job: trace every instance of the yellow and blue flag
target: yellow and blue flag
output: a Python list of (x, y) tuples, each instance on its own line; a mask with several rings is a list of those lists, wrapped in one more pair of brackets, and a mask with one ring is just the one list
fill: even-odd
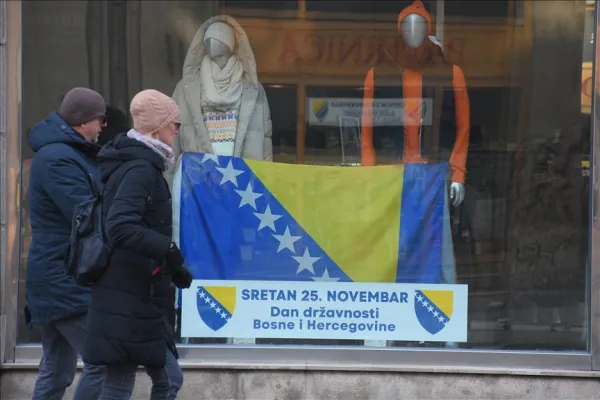
[(443, 221), (445, 213), (447, 163), (413, 164), (356, 168), (286, 164), (248, 160), (240, 158), (198, 153), (184, 153), (176, 178), (176, 234), (187, 265), (196, 280), (250, 280), (432, 283), (440, 283), (443, 253)]

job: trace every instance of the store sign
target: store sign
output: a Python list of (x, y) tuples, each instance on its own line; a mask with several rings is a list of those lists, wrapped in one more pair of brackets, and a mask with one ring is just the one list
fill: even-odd
[(182, 337), (238, 337), (242, 335), (255, 338), (338, 339), (466, 342), (467, 338), (467, 285), (380, 284), (366, 283), (337, 283), (332, 278), (332, 282), (278, 282), (256, 281), (194, 281), (191, 288), (183, 291)]
[[(397, 74), (402, 52), (403, 44), (398, 35), (395, 24), (350, 22), (346, 23), (312, 22), (294, 22), (262, 20), (250, 20), (243, 23), (256, 57), (259, 74), (273, 74), (297, 77), (297, 74), (322, 77), (329, 76), (339, 78), (343, 77), (363, 79), (371, 67), (378, 66), (382, 75), (389, 76)], [(509, 74), (507, 61), (511, 50), (506, 45), (507, 35), (521, 38), (521, 27), (513, 27), (508, 25), (480, 26), (448, 25), (445, 29), (444, 50), (446, 57), (452, 62), (461, 66), (472, 85), (482, 84), (482, 80), (494, 80), (507, 78)]]
[[(431, 98), (419, 99), (406, 99), (399, 98), (395, 99), (377, 99), (373, 100), (372, 112), (372, 126), (378, 126), (419, 125), (428, 126), (432, 124), (432, 119), (433, 102)], [(363, 107), (363, 100), (354, 98), (309, 98), (309, 104), (308, 123), (312, 126), (339, 126), (340, 122), (340, 118), (347, 117), (362, 119)]]

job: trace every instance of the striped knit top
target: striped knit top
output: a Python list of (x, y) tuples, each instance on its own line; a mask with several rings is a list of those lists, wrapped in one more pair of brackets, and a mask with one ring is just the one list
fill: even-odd
[(237, 130), (238, 119), (239, 117), (240, 102), (224, 110), (216, 107), (211, 106), (202, 101), (201, 107), (205, 126), (208, 132), (212, 146), (214, 154), (228, 156), (233, 156), (234, 152), (234, 147)]

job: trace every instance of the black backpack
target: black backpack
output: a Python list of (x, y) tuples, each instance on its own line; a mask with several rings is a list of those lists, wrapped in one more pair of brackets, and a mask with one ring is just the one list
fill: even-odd
[(94, 197), (90, 200), (77, 205), (74, 209), (69, 247), (66, 262), (67, 274), (73, 277), (76, 283), (82, 286), (93, 286), (103, 274), (107, 268), (112, 250), (106, 240), (103, 228), (103, 192), (98, 187), (91, 173), (88, 178)]
[[(74, 210), (69, 247), (66, 262), (67, 274), (73, 277), (78, 285), (89, 287), (93, 286), (101, 277), (107, 269), (112, 251), (103, 229), (104, 220), (103, 209), (103, 190), (99, 190), (93, 176), (89, 173), (88, 178), (94, 197), (90, 200), (77, 205)], [(120, 168), (130, 168), (137, 164), (148, 162), (141, 160), (133, 160), (123, 164)], [(109, 185), (110, 180), (121, 175), (114, 173), (106, 183), (105, 187)], [(152, 194), (147, 198), (146, 203), (152, 203)]]

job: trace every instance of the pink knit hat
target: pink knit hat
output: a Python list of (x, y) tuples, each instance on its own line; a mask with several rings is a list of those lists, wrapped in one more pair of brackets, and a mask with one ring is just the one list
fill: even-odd
[(148, 89), (140, 92), (132, 99), (130, 107), (130, 112), (132, 116), (135, 130), (142, 134), (149, 135), (158, 131), (172, 122), (178, 122), (179, 109), (176, 103), (168, 96), (156, 90)]

